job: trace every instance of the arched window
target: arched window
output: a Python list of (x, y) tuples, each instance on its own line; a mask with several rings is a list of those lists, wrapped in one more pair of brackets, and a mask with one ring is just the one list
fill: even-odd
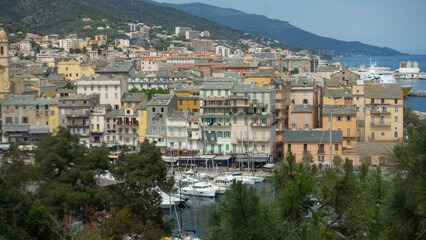
[(4, 46), (0, 47), (0, 55), (3, 55), (4, 53), (4, 47), (2, 47)]

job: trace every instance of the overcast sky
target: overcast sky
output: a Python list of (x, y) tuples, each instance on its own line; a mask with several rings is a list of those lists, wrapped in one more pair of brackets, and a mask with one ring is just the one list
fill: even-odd
[(292, 25), (316, 34), (341, 40), (352, 41), (358, 41), (369, 44), (385, 47), (389, 47), (406, 53), (415, 54), (426, 54), (426, 0), (194, 0), (155, 0), (159, 2), (180, 3), (202, 2), (220, 7), (233, 8), (244, 12), (264, 15), (270, 18), (288, 21)]

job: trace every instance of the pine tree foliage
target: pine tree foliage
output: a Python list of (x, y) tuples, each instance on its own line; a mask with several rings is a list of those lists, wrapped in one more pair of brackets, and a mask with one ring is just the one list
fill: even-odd
[(84, 222), (89, 222), (84, 213), (84, 206), (90, 205), (104, 208), (107, 194), (104, 190), (99, 189), (95, 180), (95, 175), (103, 172), (108, 169), (108, 153), (107, 149), (99, 147), (94, 148), (89, 152), (87, 148), (79, 142), (79, 136), (71, 134), (69, 130), (61, 127), (55, 136), (50, 136), (42, 139), (37, 143), (37, 147), (34, 153), (35, 159), (35, 166), (44, 179), (39, 184), (36, 194), (50, 211), (62, 221), (65, 212), (70, 211), (75, 217), (82, 217)]
[(174, 179), (166, 179), (167, 167), (165, 163), (162, 159), (160, 150), (153, 144), (146, 141), (140, 145), (140, 152), (132, 154), (123, 154), (112, 169), (113, 173), (117, 180), (122, 181), (113, 191), (112, 198), (112, 204), (113, 208), (112, 217), (106, 224), (104, 231), (104, 235), (110, 239), (121, 239), (123, 235), (137, 236), (143, 239), (159, 239), (170, 231), (170, 224), (163, 221), (163, 211), (161, 207), (161, 198), (158, 192), (158, 188), (163, 190), (169, 192), (173, 184)]

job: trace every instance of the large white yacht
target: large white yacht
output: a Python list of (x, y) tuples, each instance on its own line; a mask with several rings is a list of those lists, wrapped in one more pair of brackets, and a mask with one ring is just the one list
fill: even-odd
[(206, 197), (215, 197), (218, 190), (216, 186), (214, 186), (210, 183), (206, 182), (198, 182), (191, 185), (191, 184), (185, 187), (181, 188), (181, 193), (185, 195), (195, 196)]

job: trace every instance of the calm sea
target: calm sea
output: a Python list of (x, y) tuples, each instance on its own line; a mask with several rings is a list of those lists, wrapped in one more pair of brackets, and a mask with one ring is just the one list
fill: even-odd
[[(377, 56), (349, 57), (341, 58), (332, 62), (340, 61), (342, 66), (351, 67), (359, 67), (362, 65), (369, 66), (370, 62), (377, 63), (377, 66), (382, 67), (388, 67), (394, 70), (399, 68), (399, 63), (403, 61), (417, 61), (421, 70), (426, 71), (426, 55), (405, 55), (403, 56)], [(408, 106), (417, 111), (426, 112), (426, 97), (406, 97), (404, 102), (404, 106)], [(402, 80), (403, 85), (408, 85), (412, 86), (412, 90), (426, 90), (426, 80), (414, 79), (410, 80)]]

